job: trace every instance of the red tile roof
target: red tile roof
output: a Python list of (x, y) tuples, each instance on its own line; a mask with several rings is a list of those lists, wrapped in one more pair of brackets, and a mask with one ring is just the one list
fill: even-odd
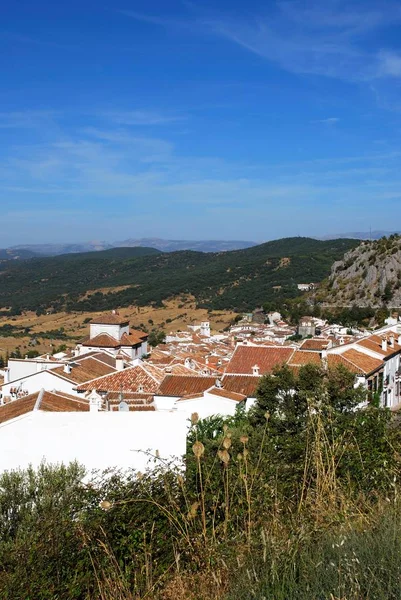
[(385, 350), (382, 349), (382, 344), (383, 340), (389, 339), (389, 336), (384, 336), (382, 337), (378, 335), (372, 335), (367, 338), (358, 341), (357, 345), (373, 351), (384, 357), (392, 356), (391, 355), (401, 351), (401, 347), (394, 339), (394, 347), (390, 346), (389, 341), (387, 344), (387, 349)]
[(367, 375), (379, 369), (383, 366), (383, 361), (379, 359), (370, 356), (366, 354), (354, 349), (350, 349), (342, 353), (343, 358), (354, 365), (358, 368), (360, 373)]
[(121, 338), (120, 342), (122, 346), (132, 346), (139, 345), (143, 342), (148, 339), (148, 334), (143, 332), (139, 331), (132, 330), (129, 334), (123, 334)]
[(84, 354), (82, 357), (71, 362), (71, 372), (67, 374), (64, 370), (64, 367), (58, 367), (52, 371), (60, 375), (69, 380), (75, 383), (81, 384), (99, 377), (115, 372), (115, 368), (93, 357), (86, 358)]
[(293, 366), (302, 366), (308, 364), (316, 364), (322, 366), (321, 355), (319, 352), (308, 351), (296, 350), (293, 354), (288, 361), (288, 365)]
[(252, 375), (255, 364), (259, 367), (261, 376), (272, 372), (274, 367), (282, 365), (286, 363), (294, 352), (294, 349), (289, 347), (267, 346), (243, 346), (239, 345), (236, 348), (232, 357), (225, 370), (226, 374), (247, 374)]
[(93, 390), (105, 392), (131, 392), (156, 393), (164, 374), (158, 369), (151, 365), (138, 365), (92, 380), (78, 387), (79, 392), (89, 391)]
[[(38, 410), (49, 412), (64, 412), (89, 411), (89, 405), (87, 401), (83, 400), (62, 392), (51, 392), (45, 391), (42, 396)], [(33, 411), (37, 400), (41, 392), (35, 393), (12, 401), (4, 405), (0, 406), (0, 423), (5, 422)]]
[(301, 344), (300, 349), (303, 350), (319, 351), (327, 349), (330, 344), (330, 341), (326, 339), (314, 338), (310, 339), (307, 339)]
[(123, 334), (120, 340), (118, 340), (106, 333), (102, 333), (92, 338), (88, 338), (81, 342), (83, 346), (88, 347), (117, 348), (123, 346), (129, 346), (127, 347), (138, 346), (148, 338), (148, 334), (138, 331), (133, 330), (128, 334)]
[(360, 373), (360, 369), (355, 365), (351, 362), (345, 359), (343, 355), (337, 354), (328, 354), (327, 359), (329, 369), (335, 368), (340, 365), (344, 366), (346, 368), (353, 373), (356, 374)]
[(93, 338), (88, 338), (82, 342), (82, 346), (89, 347), (117, 348), (121, 347), (121, 343), (110, 335), (105, 333), (103, 333), (98, 335)]
[(121, 316), (117, 313), (111, 313), (107, 314), (103, 314), (93, 318), (90, 322), (90, 324), (100, 324), (121, 325), (125, 325), (129, 323), (128, 319)]
[(229, 391), (223, 388), (222, 388), (215, 387), (210, 390), (208, 390), (208, 393), (219, 397), (225, 398), (239, 402), (240, 402), (246, 399), (246, 397), (244, 394), (238, 393), (231, 391)]
[(170, 375), (164, 378), (158, 390), (157, 395), (162, 396), (175, 396), (180, 397), (191, 394), (196, 394), (204, 391), (212, 387), (216, 381), (216, 377)]
[(259, 377), (250, 376), (242, 375), (225, 375), (222, 380), (222, 385), (224, 390), (233, 392), (241, 394), (247, 397), (254, 397), (258, 386), (260, 381)]

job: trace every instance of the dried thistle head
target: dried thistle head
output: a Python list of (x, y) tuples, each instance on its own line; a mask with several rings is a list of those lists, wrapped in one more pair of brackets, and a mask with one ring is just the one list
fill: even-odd
[(237, 459), (240, 463), (243, 459), (243, 455), (240, 453), (238, 453), (237, 455)]
[(248, 457), (249, 455), (249, 451), (245, 448), (244, 447), (243, 454), (244, 458)]
[(248, 436), (244, 435), (240, 437), (240, 442), (244, 444), (245, 445), (248, 441), (249, 440)]
[(228, 428), (227, 424), (224, 424), (223, 427), (223, 432), (226, 433), (228, 429)]
[(199, 502), (194, 502), (190, 507), (190, 508), (187, 515), (188, 519), (191, 520), (195, 518), (200, 505)]
[(231, 446), (232, 443), (230, 438), (229, 437), (225, 437), (223, 441), (223, 445), (224, 449), (229, 450)]
[(225, 466), (227, 466), (230, 460), (230, 454), (226, 451), (228, 450), (219, 450), (218, 452), (218, 456)]
[(177, 481), (180, 486), (183, 486), (184, 482), (184, 480), (182, 476), (180, 475), (177, 476)]
[(111, 509), (112, 505), (108, 500), (103, 500), (99, 503), (99, 507), (103, 510), (107, 511)]
[(198, 423), (199, 419), (199, 414), (196, 412), (195, 412), (191, 414), (191, 423), (192, 425), (196, 425)]
[(200, 459), (203, 455), (205, 450), (204, 446), (201, 441), (196, 441), (193, 446), (192, 449), (194, 454), (197, 459)]
[(264, 416), (267, 422), (268, 420), (269, 422), (270, 416), (270, 414), (267, 410), (265, 414), (264, 415)]

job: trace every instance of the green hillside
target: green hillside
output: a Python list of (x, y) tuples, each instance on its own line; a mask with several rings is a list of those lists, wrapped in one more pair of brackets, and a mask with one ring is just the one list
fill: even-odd
[[(167, 253), (141, 248), (127, 248), (107, 250), (103, 252), (68, 255), (24, 261), (16, 263), (7, 263), (0, 275), (0, 306), (21, 309), (53, 308), (57, 310), (104, 310), (133, 304), (142, 305), (161, 305), (163, 300), (183, 294), (194, 294), (199, 306), (215, 309), (249, 310), (272, 299), (295, 297), (298, 293), (296, 283), (320, 282), (329, 275), (333, 262), (342, 258), (345, 252), (358, 245), (359, 241), (346, 239), (323, 241), (298, 237), (278, 240), (247, 249), (227, 252), (209, 253), (186, 251)], [(82, 300), (82, 295), (88, 291), (103, 288), (111, 288), (125, 285), (129, 288), (113, 293), (96, 292)], [(141, 257), (137, 252), (146, 250), (147, 254)]]

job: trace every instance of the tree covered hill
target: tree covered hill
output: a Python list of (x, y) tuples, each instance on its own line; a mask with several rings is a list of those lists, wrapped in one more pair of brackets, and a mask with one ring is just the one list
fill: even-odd
[[(214, 309), (249, 310), (270, 300), (298, 296), (297, 283), (321, 281), (329, 275), (333, 262), (341, 259), (346, 251), (356, 247), (359, 242), (355, 240), (340, 240), (320, 241), (308, 238), (297, 237), (277, 240), (243, 250), (214, 253), (205, 253), (190, 251), (163, 253), (153, 249), (137, 248), (118, 248), (95, 253), (78, 254), (21, 261), (9, 261), (0, 268), (0, 306), (15, 309), (43, 309), (88, 311), (103, 310), (135, 304), (140, 305), (161, 305), (163, 300), (185, 294), (193, 294), (199, 306)], [(122, 285), (125, 289), (113, 290)]]

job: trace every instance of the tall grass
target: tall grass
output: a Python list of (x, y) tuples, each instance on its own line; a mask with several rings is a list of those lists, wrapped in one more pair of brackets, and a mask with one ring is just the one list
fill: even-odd
[[(208, 437), (194, 418), (185, 470), (161, 463), (159, 467), (143, 474), (107, 473), (83, 485), (82, 472), (76, 465), (63, 469), (43, 466), (40, 470), (5, 474), (0, 479), (0, 598), (7, 600), (49, 599), (66, 600), (240, 600), (388, 600), (401, 598), (401, 504), (398, 497), (398, 464), (386, 456), (381, 470), (379, 461), (373, 462), (369, 445), (359, 444), (356, 427), (333, 433), (333, 422), (310, 405), (306, 430), (302, 432), (302, 442), (299, 465), (283, 464), (268, 414), (260, 426), (252, 428), (247, 420), (229, 422)], [(386, 448), (393, 449), (395, 458), (399, 447), (396, 435)], [(364, 474), (363, 487), (358, 480), (360, 472)]]

